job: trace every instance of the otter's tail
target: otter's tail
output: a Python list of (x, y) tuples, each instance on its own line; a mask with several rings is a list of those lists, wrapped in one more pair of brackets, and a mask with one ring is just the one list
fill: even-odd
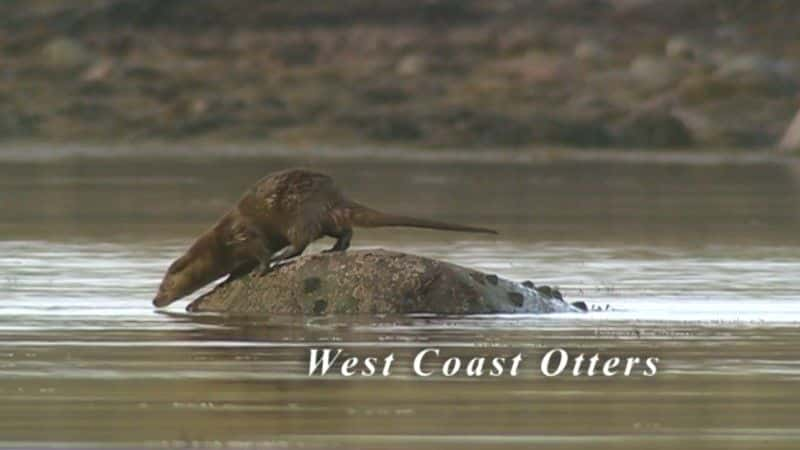
[(467, 226), (411, 217), (384, 213), (372, 209), (361, 205), (351, 203), (347, 208), (352, 222), (355, 226), (366, 227), (411, 227), (462, 232), (469, 232), (493, 234), (499, 234), (496, 230), (485, 228)]

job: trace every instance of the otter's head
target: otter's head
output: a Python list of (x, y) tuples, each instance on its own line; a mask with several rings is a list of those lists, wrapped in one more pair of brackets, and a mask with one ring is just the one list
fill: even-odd
[(201, 287), (197, 275), (193, 269), (193, 264), (190, 263), (191, 258), (187, 255), (183, 255), (172, 263), (169, 267), (162, 280), (157, 293), (153, 301), (154, 306), (159, 307), (164, 307), (181, 298), (187, 296)]

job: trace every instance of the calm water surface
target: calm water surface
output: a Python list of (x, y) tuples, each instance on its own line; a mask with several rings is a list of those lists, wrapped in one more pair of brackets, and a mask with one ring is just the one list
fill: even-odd
[[(790, 165), (766, 164), (701, 166), (594, 163), (496, 164), (292, 160), (286, 158), (182, 161), (129, 159), (0, 163), (0, 444), (6, 446), (236, 447), (371, 448), (645, 448), (796, 449), (800, 444), (800, 330), (800, 232), (798, 173)], [(292, 318), (235, 319), (183, 313), (184, 301), (158, 312), (149, 304), (164, 268), (259, 176), (298, 164), (329, 171), (353, 198), (390, 211), (496, 227), (502, 232), (494, 238), (419, 230), (356, 230), (354, 248), (383, 247), (435, 257), (509, 277), (559, 286), (569, 300), (581, 300), (604, 309), (601, 313), (543, 316)], [(542, 354), (555, 347), (604, 356), (659, 356), (659, 371), (655, 377), (543, 377), (537, 368)], [(439, 347), (446, 355), (525, 355), (519, 376), (494, 378), (419, 378), (408, 369), (411, 357), (425, 347)], [(306, 377), (308, 352), (311, 347), (341, 347), (354, 355), (396, 355), (396, 369), (390, 378)]]

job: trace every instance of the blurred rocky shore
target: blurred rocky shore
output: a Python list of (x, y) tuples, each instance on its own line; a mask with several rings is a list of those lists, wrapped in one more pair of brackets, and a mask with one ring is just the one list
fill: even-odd
[(90, 142), (162, 140), (272, 142), (288, 145), (349, 145), (354, 143), (398, 146), (471, 148), (556, 146), (603, 148), (766, 148), (775, 147), (800, 106), (800, 2), (792, 0), (350, 0), (335, 1), (179, 0), (6, 0), (0, 3), (0, 139)]

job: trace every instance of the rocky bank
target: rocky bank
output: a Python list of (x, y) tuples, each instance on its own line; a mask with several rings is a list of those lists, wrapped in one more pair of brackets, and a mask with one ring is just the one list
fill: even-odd
[(776, 145), (798, 108), (800, 69), (800, 2), (785, 0), (444, 0), (307, 2), (240, 0), (100, 0), (89, 2), (8, 0), (0, 3), (0, 139), (69, 141), (214, 140), (336, 146), (356, 143), (469, 148), (540, 146), (655, 148), (710, 147), (768, 147)]

